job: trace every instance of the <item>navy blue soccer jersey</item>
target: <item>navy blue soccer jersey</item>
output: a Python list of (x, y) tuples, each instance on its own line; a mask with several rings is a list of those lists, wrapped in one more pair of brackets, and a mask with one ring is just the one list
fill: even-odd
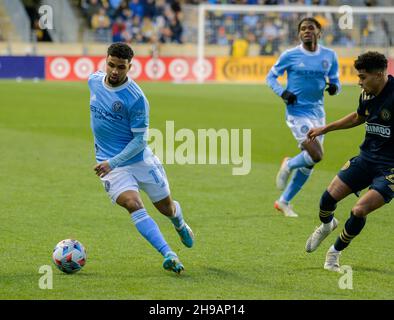
[(360, 147), (361, 151), (360, 156), (372, 162), (383, 164), (394, 167), (394, 138), (393, 134), (394, 124), (394, 79), (390, 74), (388, 81), (384, 88), (378, 96), (369, 96), (364, 92), (360, 95), (359, 104), (357, 111), (359, 115), (366, 117), (366, 132), (364, 141)]

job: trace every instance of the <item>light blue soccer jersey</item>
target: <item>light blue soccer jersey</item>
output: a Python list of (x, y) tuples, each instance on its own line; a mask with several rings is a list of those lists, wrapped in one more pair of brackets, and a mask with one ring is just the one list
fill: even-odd
[[(149, 104), (142, 90), (133, 80), (129, 80), (124, 84), (115, 88), (111, 88), (104, 83), (106, 74), (102, 72), (96, 72), (89, 77), (88, 82), (90, 90), (90, 103), (91, 125), (94, 137), (96, 157), (96, 162), (101, 162), (109, 159), (121, 153), (124, 149), (134, 137), (133, 133), (142, 132), (147, 132), (149, 124)], [(143, 156), (144, 150), (121, 165), (122, 166), (128, 165), (143, 160)]]
[(340, 87), (337, 56), (334, 51), (320, 45), (315, 52), (308, 51), (300, 45), (282, 53), (275, 65), (271, 69), (267, 77), (267, 82), (277, 95), (281, 96), (285, 89), (278, 83), (277, 78), (287, 72), (287, 85), (286, 89), (296, 95), (297, 99), (296, 103), (287, 106), (286, 114), (294, 116), (318, 119), (325, 117), (324, 104), (324, 92), (327, 80), (338, 86), (338, 92), (340, 91)]

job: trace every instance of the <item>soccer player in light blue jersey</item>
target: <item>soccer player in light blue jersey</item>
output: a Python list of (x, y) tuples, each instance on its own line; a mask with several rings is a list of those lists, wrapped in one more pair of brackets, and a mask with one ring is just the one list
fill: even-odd
[[(323, 135), (312, 141), (306, 137), (308, 132), (311, 128), (325, 126), (324, 95), (325, 90), (331, 95), (337, 95), (341, 88), (339, 80), (338, 67), (338, 60), (335, 52), (318, 44), (322, 29), (320, 23), (312, 17), (308, 17), (301, 20), (298, 26), (298, 32), (301, 42), (299, 46), (285, 51), (280, 57), (267, 76), (267, 82), (274, 92), (283, 99), (286, 104), (286, 122), (298, 143), (301, 152), (292, 158), (288, 157), (284, 158), (276, 178), (276, 185), (279, 190), (284, 190), (280, 197), (275, 203), (275, 208), (288, 217), (297, 217), (289, 203), (301, 189), (311, 175), (314, 165), (323, 159)], [(285, 90), (277, 81), (278, 76), (282, 75), (287, 71), (287, 86)], [(288, 182), (290, 176), (293, 171), (292, 179)]]
[(133, 51), (126, 43), (114, 43), (108, 49), (106, 63), (106, 73), (96, 72), (89, 77), (91, 123), (94, 139), (97, 165), (93, 166), (97, 176), (99, 176), (106, 191), (113, 202), (127, 209), (136, 228), (149, 243), (163, 255), (164, 259), (163, 265), (164, 269), (178, 273), (182, 272), (184, 268), (176, 253), (172, 251), (155, 222), (148, 214), (140, 197), (139, 190), (144, 190), (157, 209), (171, 220), (183, 243), (187, 247), (192, 247), (194, 242), (194, 236), (191, 229), (184, 221), (180, 204), (171, 198), (169, 186), (163, 166), (147, 145), (146, 138), (148, 133), (149, 119), (149, 104), (141, 88), (132, 80), (127, 77), (132, 65)]

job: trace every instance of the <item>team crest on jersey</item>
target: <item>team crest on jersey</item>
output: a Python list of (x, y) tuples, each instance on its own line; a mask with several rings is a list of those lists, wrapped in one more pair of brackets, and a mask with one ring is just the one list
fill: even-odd
[(118, 113), (120, 113), (122, 111), (123, 105), (120, 101), (117, 101), (113, 103), (112, 107), (112, 111)]
[(385, 121), (389, 121), (391, 118), (391, 112), (389, 110), (385, 109), (382, 110), (380, 115), (383, 120)]
[(301, 130), (301, 133), (305, 134), (309, 131), (309, 127), (307, 125), (303, 125), (300, 130)]
[(109, 192), (110, 188), (110, 186), (111, 186), (109, 181), (107, 181), (109, 180), (105, 181), (104, 185), (105, 187), (105, 191), (108, 192)]
[(322, 62), (322, 66), (324, 69), (328, 69), (329, 67), (329, 62), (327, 60), (323, 60)]

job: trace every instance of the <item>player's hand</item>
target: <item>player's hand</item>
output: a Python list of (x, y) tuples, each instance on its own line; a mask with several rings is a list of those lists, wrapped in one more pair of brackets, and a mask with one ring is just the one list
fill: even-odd
[(297, 100), (297, 96), (291, 92), (286, 90), (282, 93), (281, 97), (287, 105), (292, 104), (294, 104)]
[(324, 134), (325, 132), (325, 127), (316, 127), (318, 128), (313, 128), (308, 131), (307, 136), (308, 140), (313, 141), (319, 136)]
[(325, 91), (327, 91), (331, 96), (336, 94), (338, 91), (338, 86), (334, 84), (330, 83), (328, 83), (326, 88)]
[(111, 169), (108, 161), (104, 161), (104, 162), (97, 164), (94, 167), (94, 171), (97, 173), (95, 174), (101, 178), (105, 177), (112, 169)]

